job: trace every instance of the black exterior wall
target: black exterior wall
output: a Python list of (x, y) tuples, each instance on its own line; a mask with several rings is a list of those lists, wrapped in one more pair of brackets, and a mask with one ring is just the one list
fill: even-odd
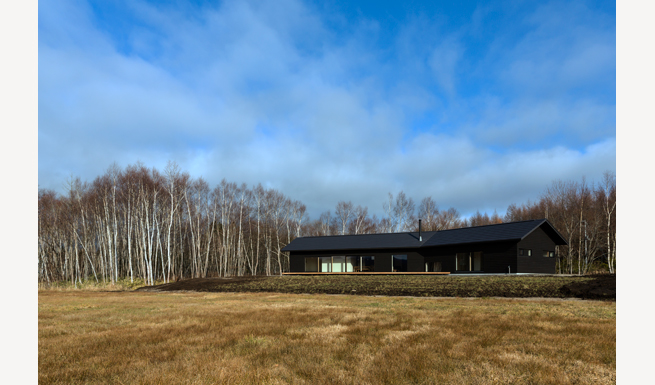
[(304, 255), (297, 255), (297, 253), (295, 253), (291, 252), (289, 261), (290, 263), (290, 272), (304, 272), (305, 270), (305, 264)]
[[(556, 258), (547, 257), (543, 257), (543, 251), (555, 251), (555, 244), (549, 236), (545, 232), (538, 228), (527, 236), (522, 240), (518, 242), (517, 249), (518, 272), (523, 273), (537, 273), (556, 274)], [(532, 256), (518, 256), (518, 249), (532, 250)]]
[(424, 256), (420, 253), (415, 252), (407, 253), (408, 257), (408, 272), (424, 272), (425, 268), (424, 261), (425, 263)]
[[(299, 251), (290, 251), (290, 272), (305, 272), (305, 257), (334, 256), (375, 256), (375, 272), (392, 272), (392, 255), (407, 255), (407, 272), (425, 272), (425, 262), (441, 262), (441, 271), (453, 274), (480, 273), (535, 273), (556, 274), (556, 258), (543, 257), (543, 251), (555, 251), (555, 242), (542, 227), (538, 227), (521, 240), (467, 243), (462, 243), (455, 245), (449, 245), (403, 249), (367, 249), (343, 250)], [(456, 271), (456, 253), (464, 253), (477, 252), (482, 252), (482, 271)], [(518, 249), (532, 249), (532, 256), (519, 256)]]
[[(517, 272), (516, 246), (516, 242), (493, 242), (489, 243), (466, 244), (428, 249), (422, 251), (425, 262), (441, 262), (442, 271), (448, 271), (452, 273), (500, 273)], [(479, 252), (482, 251), (482, 271), (470, 272), (456, 270), (456, 253), (461, 253)]]
[(441, 271), (455, 273), (471, 273), (455, 270), (455, 257), (457, 252), (472, 252), (483, 251), (483, 270), (475, 273), (507, 273), (510, 265), (512, 274), (517, 272), (517, 250), (516, 243), (498, 242), (490, 243), (432, 248), (425, 249), (420, 252), (388, 249), (371, 252), (360, 250), (339, 250), (315, 252), (290, 252), (290, 272), (305, 272), (305, 257), (321, 257), (354, 255), (375, 256), (375, 272), (392, 272), (392, 255), (407, 255), (407, 272), (425, 272), (425, 262), (441, 262)]
[(318, 257), (341, 256), (375, 256), (375, 261), (374, 266), (375, 272), (392, 272), (392, 255), (407, 255), (407, 272), (420, 272), (424, 270), (423, 256), (415, 251), (411, 251), (392, 249), (382, 249), (371, 252), (363, 250), (340, 250), (313, 252), (309, 251), (297, 252), (290, 252), (290, 272), (305, 272), (305, 257)]

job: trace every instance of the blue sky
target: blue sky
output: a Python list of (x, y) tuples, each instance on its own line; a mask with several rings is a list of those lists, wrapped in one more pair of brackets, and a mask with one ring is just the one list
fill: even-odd
[(614, 2), (478, 2), (438, 4), (431, 2), (315, 2), (283, 0), (279, 1), (169, 2), (127, 1), (123, 2), (39, 1), (39, 187), (63, 192), (63, 183), (71, 174), (90, 181), (115, 161), (122, 167), (139, 161), (162, 170), (170, 159), (196, 177), (202, 176), (213, 186), (222, 179), (252, 185), (260, 182), (306, 204), (313, 219), (342, 200), (365, 206), (380, 216), (386, 193), (404, 191), (417, 201), (431, 195), (443, 209), (453, 206), (465, 214), (482, 211), (503, 213), (509, 204), (534, 200), (555, 179), (599, 180), (604, 170), (616, 170), (616, 11)]

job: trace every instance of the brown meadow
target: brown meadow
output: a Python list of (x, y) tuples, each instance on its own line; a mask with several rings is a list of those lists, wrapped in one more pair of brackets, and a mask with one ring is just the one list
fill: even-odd
[(259, 293), (189, 293), (58, 291), (41, 290), (39, 294), (39, 384), (102, 383), (133, 384), (436, 384), (600, 384), (616, 382), (616, 303), (596, 301), (386, 297)]

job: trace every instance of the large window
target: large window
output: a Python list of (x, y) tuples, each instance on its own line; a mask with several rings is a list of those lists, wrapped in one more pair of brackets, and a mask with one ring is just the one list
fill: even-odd
[(360, 259), (361, 272), (373, 272), (375, 271), (374, 267), (375, 261), (375, 257), (373, 256), (361, 256)]
[(519, 256), (524, 256), (531, 257), (532, 255), (532, 249), (525, 249), (519, 248)]
[(346, 272), (346, 260), (345, 256), (333, 256), (333, 263), (332, 272)]
[(393, 261), (393, 265), (392, 270), (394, 272), (407, 272), (407, 255), (393, 255), (392, 257)]
[(341, 272), (370, 272), (374, 271), (374, 256), (330, 256), (328, 257), (305, 257), (305, 272), (332, 272), (336, 273)]
[(467, 252), (463, 253), (456, 253), (456, 271), (483, 271), (483, 258), (482, 260), (483, 252)]
[(320, 271), (321, 272), (332, 272), (332, 257), (319, 257), (320, 265), (319, 263)]
[(481, 271), (483, 270), (482, 265), (482, 252), (473, 252), (472, 255), (472, 271)]
[(316, 257), (306, 257), (305, 260), (305, 272), (318, 272), (318, 258)]
[(469, 271), (468, 262), (468, 254), (470, 253), (457, 253), (456, 256), (456, 270), (459, 271)]
[(441, 262), (425, 262), (425, 271), (428, 272), (441, 272)]
[(355, 256), (347, 256), (346, 259), (346, 272), (352, 272), (359, 271), (359, 257)]
[(374, 256), (346, 256), (346, 266), (347, 272), (370, 272), (374, 271)]

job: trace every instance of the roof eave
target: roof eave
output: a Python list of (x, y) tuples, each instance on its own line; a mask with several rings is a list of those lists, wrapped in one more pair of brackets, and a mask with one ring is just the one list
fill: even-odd
[(296, 252), (314, 251), (319, 252), (334, 252), (346, 250), (348, 251), (353, 250), (387, 250), (391, 249), (398, 250), (417, 250), (422, 246), (394, 246), (392, 247), (376, 247), (356, 248), (352, 248), (330, 249), (311, 249), (289, 250), (281, 249), (281, 251)]
[(466, 244), (472, 244), (489, 243), (510, 242), (514, 242), (522, 240), (519, 238), (509, 238), (507, 239), (485, 240), (480, 241), (466, 242), (449, 243), (445, 244), (435, 245), (428, 245), (420, 246), (425, 248), (432, 247), (439, 247), (454, 246)]

